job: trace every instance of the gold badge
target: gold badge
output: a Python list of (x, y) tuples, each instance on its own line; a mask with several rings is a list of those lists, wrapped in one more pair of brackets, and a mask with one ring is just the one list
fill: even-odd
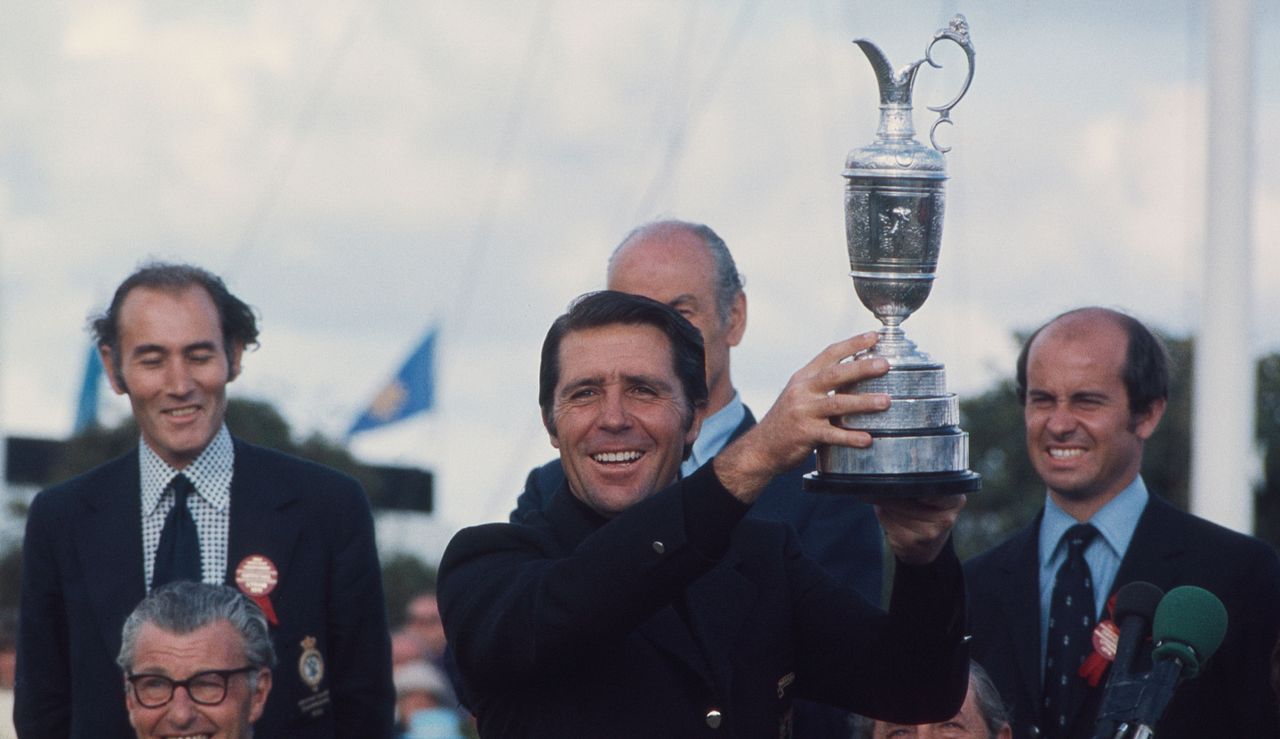
[(300, 678), (315, 692), (324, 676), (324, 660), (322, 655), (316, 647), (316, 638), (312, 636), (307, 636), (301, 642), (303, 650), (298, 663)]

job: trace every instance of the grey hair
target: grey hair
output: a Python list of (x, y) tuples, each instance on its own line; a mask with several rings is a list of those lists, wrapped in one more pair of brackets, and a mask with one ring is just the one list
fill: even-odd
[(715, 285), (717, 313), (722, 324), (728, 321), (736, 296), (744, 291), (745, 279), (738, 271), (734, 260), (723, 239), (710, 227), (702, 224), (677, 220), (662, 220), (646, 223), (632, 230), (615, 248), (609, 260), (608, 271), (612, 272), (616, 258), (625, 246), (640, 237), (650, 235), (665, 230), (683, 230), (699, 238), (712, 257), (715, 268)]
[[(271, 668), (277, 662), (266, 619), (259, 607), (243, 594), (228, 586), (184, 581), (175, 581), (156, 589), (135, 608), (126, 621), (122, 633), (122, 646), (116, 662), (126, 675), (132, 671), (139, 633), (145, 624), (150, 623), (162, 630), (176, 635), (185, 635), (222, 620), (228, 621), (240, 635), (244, 654), (249, 666), (257, 668)], [(250, 675), (251, 687), (256, 685), (257, 673)]]
[(1010, 722), (1008, 713), (1000, 695), (987, 671), (977, 661), (970, 661), (970, 684), (974, 691), (978, 710), (986, 725), (991, 738), (994, 739), (999, 731)]
[[(986, 670), (978, 662), (970, 660), (969, 686), (973, 689), (978, 711), (988, 731), (988, 739), (995, 739), (1001, 729), (1009, 723), (1008, 714), (1000, 695)], [(869, 717), (854, 714), (852, 718), (855, 739), (873, 739), (875, 721)]]

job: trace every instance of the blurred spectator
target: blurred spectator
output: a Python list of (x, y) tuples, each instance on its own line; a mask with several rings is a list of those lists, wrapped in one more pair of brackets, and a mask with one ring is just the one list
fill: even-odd
[(12, 722), (13, 706), (13, 695), (16, 655), (16, 615), (8, 610), (0, 612), (0, 739), (16, 739), (16, 732)]
[(446, 638), (440, 616), (436, 593), (431, 591), (416, 595), (409, 603), (406, 610), (406, 619), (404, 631), (420, 640), (423, 658), (438, 664), (445, 650)]
[(461, 739), (460, 726), (461, 716), (458, 712), (453, 692), (442, 671), (425, 660), (418, 659), (397, 666), (394, 672), (394, 679), (397, 695), (397, 725), (401, 739)]

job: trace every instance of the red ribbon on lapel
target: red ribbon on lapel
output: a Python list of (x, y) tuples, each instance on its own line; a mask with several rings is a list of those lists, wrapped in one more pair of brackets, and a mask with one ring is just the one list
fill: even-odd
[(1098, 685), (1110, 664), (1115, 660), (1118, 643), (1119, 629), (1113, 620), (1116, 597), (1113, 593), (1106, 605), (1107, 618), (1103, 619), (1095, 626), (1092, 636), (1093, 650), (1082, 664), (1078, 672), (1079, 676), (1085, 678), (1091, 688)]
[(280, 623), (268, 596), (275, 588), (279, 579), (278, 570), (272, 561), (263, 555), (251, 554), (240, 561), (235, 570), (235, 581), (240, 590), (254, 602), (263, 612), (269, 623), (274, 626)]

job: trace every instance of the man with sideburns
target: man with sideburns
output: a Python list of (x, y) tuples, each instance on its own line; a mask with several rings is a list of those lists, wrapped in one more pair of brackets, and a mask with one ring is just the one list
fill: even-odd
[(226, 385), (238, 376), (245, 350), (258, 343), (255, 313), (214, 274), (190, 265), (150, 263), (120, 284), (106, 312), (91, 324), (113, 390), (128, 397), (141, 435), (139, 445), (127, 454), (37, 495), (29, 511), (24, 542), (15, 714), (19, 735), (41, 739), (131, 737), (115, 662), (125, 617), (146, 595), (167, 582), (183, 580), (235, 586), (264, 610), (281, 665), (256, 730), (265, 737), (388, 737), (392, 730), (394, 699), (386, 614), (369, 503), (358, 483), (337, 471), (237, 440), (225, 427)]

